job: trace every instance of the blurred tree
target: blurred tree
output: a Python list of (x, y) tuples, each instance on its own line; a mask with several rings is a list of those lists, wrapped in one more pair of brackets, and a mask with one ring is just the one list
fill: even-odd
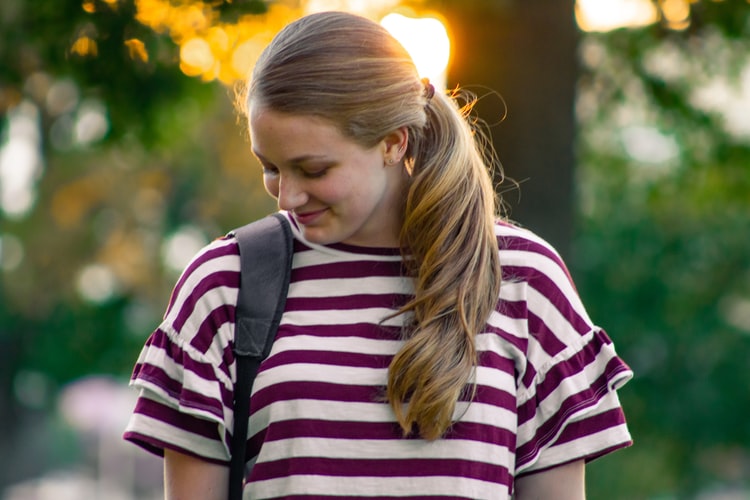
[(745, 374), (750, 352), (750, 99), (750, 10), (746, 2), (692, 2), (690, 16), (675, 31), (663, 12), (661, 23), (642, 29), (585, 34), (581, 46), (582, 69), (577, 106), (579, 120), (578, 217), (573, 266), (592, 316), (607, 327), (625, 358), (631, 363), (637, 377), (622, 393), (637, 446), (591, 467), (592, 498), (696, 498), (713, 490), (747, 496), (750, 473), (750, 426), (746, 415), (750, 406), (750, 380)]
[(574, 102), (577, 68), (576, 50), (578, 35), (573, 14), (575, 0), (500, 1), (472, 0), (463, 2), (440, 2), (451, 24), (455, 54), (449, 70), (449, 85), (458, 84), (474, 92), (480, 99), (477, 106), (478, 115), (487, 123), (507, 181), (499, 186), (509, 218), (535, 231), (548, 240), (567, 258), (569, 254), (573, 223)]

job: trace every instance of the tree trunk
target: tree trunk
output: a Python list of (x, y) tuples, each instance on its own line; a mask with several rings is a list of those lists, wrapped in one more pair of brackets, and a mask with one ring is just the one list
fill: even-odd
[(506, 180), (499, 190), (510, 209), (510, 218), (547, 239), (567, 258), (569, 254), (573, 219), (574, 132), (575, 128), (574, 103), (577, 72), (577, 30), (574, 18), (574, 0), (475, 0), (463, 2), (443, 2), (452, 38), (452, 61), (448, 71), (448, 87), (459, 85), (475, 92), (481, 99), (476, 108), (481, 118), (491, 125), (492, 140), (507, 177), (520, 183), (519, 189)]

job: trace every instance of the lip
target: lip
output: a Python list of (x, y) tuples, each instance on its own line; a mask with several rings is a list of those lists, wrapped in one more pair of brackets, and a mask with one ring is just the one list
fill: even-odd
[(308, 225), (314, 222), (328, 210), (326, 209), (320, 209), (322, 210), (303, 212), (294, 212), (294, 216), (297, 222), (303, 225)]

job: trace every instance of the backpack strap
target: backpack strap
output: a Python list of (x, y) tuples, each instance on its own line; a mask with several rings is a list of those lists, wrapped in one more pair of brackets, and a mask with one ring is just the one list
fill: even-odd
[(288, 219), (282, 214), (276, 213), (232, 231), (229, 235), (237, 239), (241, 261), (241, 278), (236, 311), (234, 351), (236, 362), (236, 378), (234, 390), (234, 425), (230, 446), (231, 458), (230, 467), (229, 500), (238, 500), (242, 498), (243, 483), (245, 474), (245, 461), (251, 388), (260, 363), (270, 352), (285, 305), (290, 277), (292, 257), (292, 235)]

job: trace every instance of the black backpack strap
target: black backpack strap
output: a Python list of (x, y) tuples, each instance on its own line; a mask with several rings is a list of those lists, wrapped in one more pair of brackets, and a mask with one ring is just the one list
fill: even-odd
[(250, 395), (253, 381), (261, 362), (270, 352), (285, 305), (291, 269), (293, 239), (288, 219), (282, 214), (276, 213), (239, 228), (229, 234), (237, 239), (241, 260), (241, 278), (236, 313), (234, 351), (236, 362), (236, 378), (234, 392), (234, 425), (230, 447), (231, 456), (229, 486), (229, 500), (241, 500), (245, 470), (245, 459), (248, 425)]

